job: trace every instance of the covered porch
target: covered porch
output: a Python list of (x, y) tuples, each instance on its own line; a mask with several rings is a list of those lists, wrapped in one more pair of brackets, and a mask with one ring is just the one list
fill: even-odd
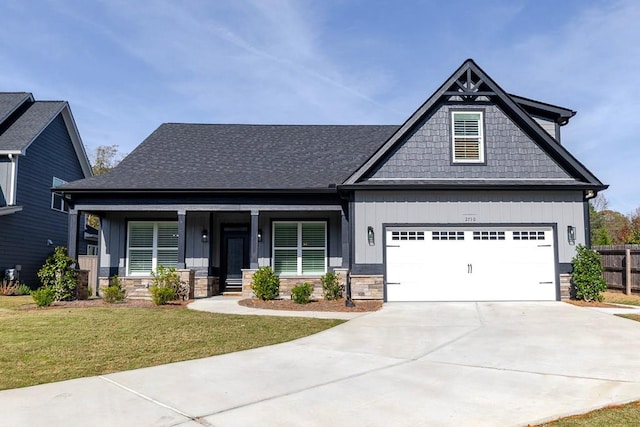
[(100, 218), (98, 261), (98, 284), (93, 295), (100, 294), (100, 288), (107, 285), (110, 277), (117, 275), (123, 280), (130, 297), (148, 298), (153, 278), (151, 274), (160, 265), (177, 268), (184, 280), (190, 283), (193, 297), (198, 298), (220, 294), (251, 295), (250, 281), (254, 271), (261, 266), (271, 266), (281, 277), (281, 295), (288, 295), (290, 288), (305, 281), (313, 284), (319, 294), (320, 276), (329, 271), (338, 271), (345, 280), (350, 264), (350, 224), (344, 208), (338, 204), (292, 204), (156, 205), (77, 205), (69, 211), (69, 228), (68, 245), (69, 255), (75, 259), (78, 253), (79, 219), (83, 213), (92, 213)]

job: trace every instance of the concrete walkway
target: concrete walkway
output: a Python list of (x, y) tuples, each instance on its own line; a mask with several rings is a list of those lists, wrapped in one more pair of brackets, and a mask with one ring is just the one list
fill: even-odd
[(347, 320), (359, 317), (367, 313), (339, 312), (299, 311), (268, 310), (245, 307), (238, 304), (241, 297), (217, 296), (209, 298), (199, 299), (188, 305), (188, 308), (201, 311), (228, 314), (253, 315), (262, 315), (288, 317), (307, 317), (329, 319), (342, 319)]
[(360, 316), (338, 327), (292, 342), (225, 355), (113, 374), (0, 392), (0, 425), (15, 426), (290, 426), (363, 426), (460, 426), (519, 426), (640, 398), (640, 360), (637, 356), (640, 324), (605, 313), (558, 302), (543, 303), (387, 303), (381, 311)]

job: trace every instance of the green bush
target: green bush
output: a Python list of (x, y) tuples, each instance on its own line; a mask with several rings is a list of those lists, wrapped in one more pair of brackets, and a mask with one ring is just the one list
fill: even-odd
[(272, 300), (279, 295), (279, 290), (280, 282), (279, 278), (271, 268), (267, 266), (260, 268), (254, 273), (251, 286), (254, 293), (257, 297), (263, 300)]
[(175, 290), (170, 287), (153, 285), (150, 288), (152, 300), (156, 305), (166, 305), (169, 301), (176, 300), (177, 298)]
[(597, 251), (589, 249), (583, 245), (576, 246), (576, 256), (572, 259), (573, 267), (572, 282), (575, 287), (576, 298), (588, 301), (602, 301), (602, 294), (606, 289), (606, 283), (603, 277), (603, 271), (601, 258)]
[(156, 305), (165, 305), (169, 301), (178, 299), (178, 292), (180, 285), (180, 278), (175, 268), (171, 267), (169, 269), (159, 264), (157, 271), (152, 273), (153, 279), (153, 283), (150, 289), (152, 300)]
[(305, 304), (309, 303), (311, 295), (313, 291), (313, 287), (307, 282), (294, 286), (291, 290), (291, 297), (293, 301), (299, 304)]
[(340, 284), (340, 275), (333, 272), (328, 272), (321, 277), (322, 288), (323, 290), (324, 298), (328, 300), (335, 300), (341, 298), (344, 290), (344, 286)]
[(56, 301), (61, 301), (75, 299), (77, 284), (77, 272), (70, 267), (75, 261), (67, 255), (67, 251), (65, 247), (56, 247), (54, 253), (46, 259), (44, 264), (37, 274), (41, 282), (43, 287), (48, 287), (54, 290)]
[(55, 300), (56, 293), (54, 289), (50, 287), (42, 287), (36, 290), (31, 291), (31, 295), (37, 306), (40, 307), (50, 306)]
[(20, 283), (16, 290), (16, 294), (14, 295), (29, 295), (31, 292), (31, 290), (29, 286), (23, 283)]
[(109, 282), (109, 286), (105, 287), (102, 291), (102, 295), (105, 302), (112, 304), (113, 303), (119, 303), (123, 302), (126, 296), (126, 290), (123, 288), (121, 279), (116, 275), (111, 278)]

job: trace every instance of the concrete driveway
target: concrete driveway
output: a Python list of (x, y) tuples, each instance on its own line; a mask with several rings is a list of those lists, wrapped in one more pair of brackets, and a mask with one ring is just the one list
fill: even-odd
[(640, 324), (590, 309), (553, 303), (388, 303), (380, 312), (363, 315), (335, 328), (294, 342), (209, 358), (107, 375), (0, 392), (0, 424), (10, 426), (191, 426), (310, 425), (403, 426), (428, 425), (518, 426), (534, 423), (611, 404), (640, 399), (640, 358), (637, 353), (640, 338)]

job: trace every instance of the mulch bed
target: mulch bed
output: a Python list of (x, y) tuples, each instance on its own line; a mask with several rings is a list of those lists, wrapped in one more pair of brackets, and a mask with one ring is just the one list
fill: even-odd
[(290, 299), (280, 299), (264, 301), (256, 298), (240, 300), (238, 303), (243, 306), (252, 308), (265, 309), (295, 311), (308, 311), (331, 312), (369, 312), (379, 310), (382, 306), (382, 301), (376, 300), (372, 301), (368, 300), (362, 300), (354, 301), (355, 307), (347, 307), (345, 304), (345, 299), (331, 300), (313, 300), (306, 304), (298, 304)]
[(625, 308), (632, 309), (632, 307), (621, 306), (619, 305), (600, 302), (595, 301), (587, 302), (583, 300), (564, 300), (564, 302), (574, 305), (584, 307), (592, 307), (615, 308)]

